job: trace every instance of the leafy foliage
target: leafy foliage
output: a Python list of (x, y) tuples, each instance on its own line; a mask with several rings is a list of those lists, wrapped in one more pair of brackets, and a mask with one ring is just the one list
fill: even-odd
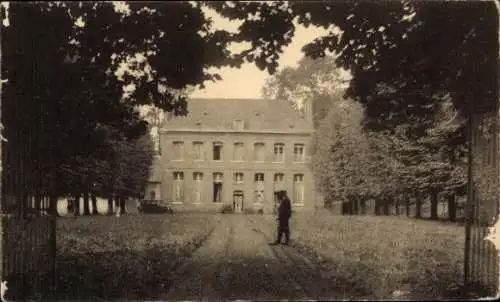
[[(389, 4), (372, 2), (312, 4), (305, 2), (226, 2), (127, 3), (130, 10), (126, 13), (117, 12), (113, 3), (64, 2), (27, 4), (11, 3), (9, 10), (10, 27), (2, 27), (2, 78), (10, 81), (3, 86), (4, 112), (2, 119), (14, 150), (27, 156), (23, 162), (34, 163), (25, 170), (47, 177), (37, 185), (41, 191), (55, 193), (53, 187), (56, 170), (46, 168), (67, 165), (76, 169), (81, 158), (95, 157), (106, 125), (117, 130), (128, 139), (137, 139), (147, 132), (147, 124), (141, 120), (136, 109), (137, 105), (151, 105), (176, 114), (186, 114), (188, 110), (183, 89), (189, 86), (202, 86), (207, 81), (220, 80), (220, 76), (209, 71), (209, 67), (240, 66), (245, 60), (272, 74), (277, 71), (279, 56), (291, 41), (295, 30), (294, 21), (305, 26), (314, 25), (327, 29), (329, 33), (304, 46), (303, 51), (312, 58), (322, 58), (328, 52), (337, 54), (335, 59), (325, 58), (324, 65), (309, 82), (298, 85), (293, 84), (294, 73), (299, 75), (317, 68), (319, 63), (306, 59), (296, 72), (281, 72), (281, 81), (289, 88), (270, 92), (282, 96), (288, 91), (300, 94), (315, 84), (317, 96), (335, 89), (324, 85), (334, 73), (327, 71), (338, 66), (351, 71), (352, 77), (346, 96), (364, 104), (366, 117), (363, 128), (393, 134), (403, 128), (403, 133), (395, 136), (408, 138), (411, 144), (392, 151), (397, 154), (422, 148), (428, 151), (441, 144), (438, 158), (418, 159), (406, 154), (400, 161), (430, 162), (423, 171), (414, 170), (424, 182), (448, 183), (446, 175), (462, 173), (451, 166), (460, 161), (461, 149), (465, 141), (464, 127), (441, 134), (426, 134), (433, 128), (447, 95), (460, 116), (464, 116), (473, 100), (484, 112), (492, 108), (489, 104), (496, 103), (497, 47), (496, 28), (498, 17), (492, 2), (463, 2), (447, 5), (431, 2), (393, 2)], [(242, 21), (237, 34), (214, 29), (202, 8), (210, 8), (231, 20)], [(386, 142), (394, 139), (383, 135), (369, 139), (372, 148), (397, 148)], [(227, 48), (231, 42), (250, 42), (250, 47), (235, 55)], [(386, 173), (398, 165), (390, 161), (386, 166), (372, 169)], [(106, 166), (101, 161), (92, 159), (94, 167)], [(446, 171), (435, 179), (430, 178), (436, 171)], [(328, 105), (316, 111), (326, 114)], [(66, 184), (59, 193), (73, 186)], [(357, 170), (346, 166), (347, 171)]]
[(333, 100), (340, 99), (347, 81), (342, 75), (340, 70), (336, 67), (335, 56), (326, 56), (326, 57), (314, 60), (307, 57), (302, 58), (299, 62), (297, 67), (286, 67), (267, 80), (262, 92), (264, 98), (278, 99), (286, 101), (297, 109), (298, 101), (311, 102), (312, 108), (314, 125), (318, 126), (319, 121), (326, 116)]
[[(409, 117), (426, 119), (433, 118), (439, 108), (441, 93), (450, 93), (453, 104), (464, 117), (472, 102), (484, 110), (491, 109), (496, 99), (496, 60), (498, 52), (496, 29), (498, 17), (494, 2), (463, 2), (446, 5), (435, 2), (418, 2), (403, 1), (387, 3), (367, 2), (354, 3), (338, 2), (312, 5), (308, 2), (238, 3), (228, 2), (207, 4), (226, 17), (242, 21), (238, 38), (242, 41), (252, 41), (258, 32), (260, 39), (240, 55), (252, 60), (257, 52), (260, 62), (267, 62), (264, 67), (272, 73), (276, 70), (275, 53), (287, 45), (294, 32), (294, 25), (291, 20), (295, 17), (298, 24), (319, 26), (328, 30), (328, 34), (304, 46), (304, 52), (313, 58), (325, 57), (326, 52), (335, 52), (338, 56), (336, 62), (339, 66), (351, 71), (353, 77), (346, 95), (367, 105), (368, 127), (376, 129), (391, 129)], [(262, 33), (266, 25), (276, 29), (275, 34)], [(257, 15), (258, 20), (246, 20), (247, 15)]]
[(319, 142), (316, 147), (316, 152), (312, 158), (313, 162), (312, 165), (315, 172), (317, 187), (325, 197), (331, 200), (342, 200), (346, 199), (348, 195), (355, 193), (362, 193), (358, 190), (361, 186), (365, 186), (361, 167), (365, 164), (367, 147), (362, 130), (363, 111), (360, 105), (354, 103), (340, 102), (332, 106), (327, 116), (320, 124), (316, 134), (315, 141)]
[(169, 4), (129, 3), (129, 13), (118, 13), (111, 2), (94, 3), (74, 2), (41, 3), (11, 3), (9, 7), (9, 27), (2, 26), (2, 79), (9, 79), (3, 86), (3, 121), (6, 128), (6, 136), (12, 139), (5, 155), (14, 162), (13, 154), (23, 154), (26, 174), (32, 173), (38, 177), (27, 176), (27, 183), (27, 187), (54, 196), (85, 191), (95, 182), (101, 183), (100, 190), (113, 190), (105, 179), (116, 179), (119, 189), (129, 184), (118, 175), (108, 176), (107, 171), (135, 172), (126, 168), (134, 164), (110, 162), (119, 158), (106, 149), (106, 144), (115, 144), (120, 152), (138, 154), (138, 149), (131, 148), (127, 143), (107, 142), (109, 128), (114, 129), (119, 140), (138, 140), (149, 129), (137, 111), (137, 105), (151, 105), (176, 114), (185, 114), (187, 110), (183, 88), (189, 85), (201, 85), (208, 80), (220, 78), (206, 71), (207, 67), (218, 67), (232, 64), (231, 57), (226, 48), (230, 34), (222, 31), (212, 31), (210, 23), (198, 6), (186, 2)]
[(357, 199), (384, 198), (382, 199), (400, 198), (406, 193), (412, 193), (416, 191), (429, 192), (433, 190), (444, 193), (459, 194), (464, 191), (467, 178), (464, 146), (453, 149), (445, 142), (465, 124), (450, 105), (444, 106), (439, 117), (424, 135), (415, 139), (411, 135), (412, 124), (401, 124), (393, 131), (376, 132), (367, 130), (362, 127), (363, 122), (366, 117), (362, 105), (347, 100), (331, 105), (329, 114), (321, 121), (314, 140), (321, 143), (316, 146), (313, 163), (318, 188), (329, 201), (348, 201), (353, 198)]

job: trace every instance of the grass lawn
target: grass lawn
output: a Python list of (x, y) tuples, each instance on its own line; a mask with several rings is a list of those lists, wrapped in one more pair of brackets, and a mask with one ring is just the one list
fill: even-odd
[[(395, 291), (400, 291), (400, 299), (408, 299), (412, 300), (450, 298), (450, 292), (461, 286), (463, 268), (464, 228), (454, 224), (443, 224), (438, 222), (426, 221), (390, 216), (344, 216), (332, 215), (326, 211), (315, 214), (297, 214), (290, 220), (292, 242), (314, 262), (321, 265), (332, 284), (342, 284), (348, 296), (373, 299), (390, 299)], [(264, 216), (268, 223), (269, 231), (274, 231), (275, 222), (273, 216)]]
[(128, 299), (153, 299), (162, 293), (170, 281), (168, 277), (171, 270), (198, 246), (200, 245), (220, 219), (219, 215), (178, 214), (174, 215), (126, 215), (119, 217), (96, 216), (59, 219), (57, 225), (57, 269), (58, 283), (57, 298), (71, 300)]
[[(458, 298), (450, 293), (461, 287), (463, 266), (464, 228), (458, 225), (392, 216), (346, 216), (332, 215), (326, 211), (314, 214), (296, 213), (291, 220), (292, 244), (322, 268), (322, 273), (328, 284), (341, 288), (347, 297), (376, 300), (396, 298), (410, 300)], [(215, 225), (221, 221), (222, 215), (177, 213), (173, 215), (127, 215), (119, 217), (97, 216), (59, 219), (57, 229), (58, 248), (57, 255), (58, 299), (79, 300), (118, 299), (137, 300), (154, 299), (162, 294), (170, 284), (169, 273), (206, 238)], [(254, 215), (263, 231), (274, 236), (276, 224), (272, 215)], [(394, 292), (400, 292), (399, 297), (394, 297)]]

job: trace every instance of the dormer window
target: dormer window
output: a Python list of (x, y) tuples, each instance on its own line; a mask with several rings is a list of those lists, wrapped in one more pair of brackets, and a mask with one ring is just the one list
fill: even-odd
[(244, 128), (244, 121), (242, 120), (234, 120), (233, 123), (233, 128), (236, 130), (243, 130)]

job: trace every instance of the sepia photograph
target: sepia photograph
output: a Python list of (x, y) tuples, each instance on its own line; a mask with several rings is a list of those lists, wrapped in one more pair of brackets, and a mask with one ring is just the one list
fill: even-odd
[(499, 78), (500, 64), (500, 1), (327, 0), (323, 1), (0, 1), (0, 301), (466, 301), (498, 298), (500, 282), (500, 222)]

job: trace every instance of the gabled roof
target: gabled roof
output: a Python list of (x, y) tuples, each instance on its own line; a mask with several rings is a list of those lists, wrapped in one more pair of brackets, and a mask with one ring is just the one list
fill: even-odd
[[(220, 98), (216, 99), (206, 98), (192, 99), (187, 100), (188, 112), (187, 116), (175, 117), (165, 121), (162, 128), (166, 130), (222, 131), (275, 132), (312, 132), (312, 122), (306, 120), (300, 116), (299, 112), (283, 101), (260, 99), (228, 99)], [(244, 124), (243, 130), (234, 129), (233, 123), (237, 120), (241, 120)]]

